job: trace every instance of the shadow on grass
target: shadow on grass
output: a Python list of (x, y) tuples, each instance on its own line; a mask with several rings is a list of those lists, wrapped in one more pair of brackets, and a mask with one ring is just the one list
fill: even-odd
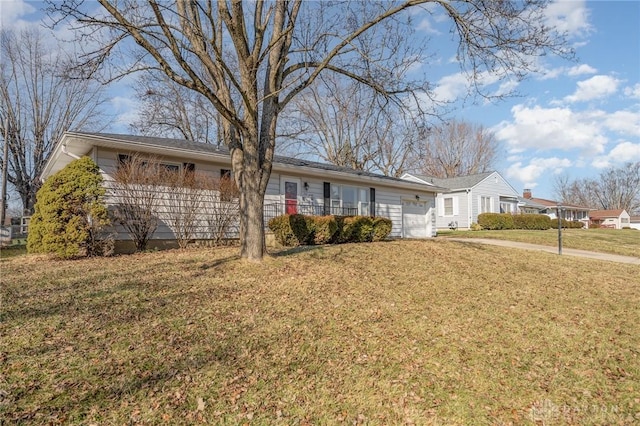
[(316, 251), (320, 251), (324, 249), (324, 245), (310, 245), (306, 246), (302, 246), (287, 248), (277, 251), (269, 252), (270, 257), (281, 257), (293, 255), (300, 253), (311, 252)]
[(239, 260), (242, 258), (238, 255), (232, 255), (234, 256), (229, 256), (224, 258), (218, 259), (210, 263), (207, 263), (202, 265), (197, 268), (200, 270), (206, 270), (224, 265), (230, 262)]

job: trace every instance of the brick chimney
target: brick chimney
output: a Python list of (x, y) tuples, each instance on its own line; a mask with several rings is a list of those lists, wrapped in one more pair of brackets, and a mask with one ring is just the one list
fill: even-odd
[(527, 199), (531, 199), (532, 198), (532, 194), (531, 189), (524, 189), (523, 192), (523, 198)]

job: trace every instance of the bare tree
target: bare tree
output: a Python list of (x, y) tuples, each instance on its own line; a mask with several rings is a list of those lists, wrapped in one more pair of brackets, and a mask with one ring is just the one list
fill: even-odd
[(160, 217), (170, 228), (173, 232), (180, 248), (186, 248), (189, 242), (197, 236), (199, 225), (199, 217), (203, 208), (207, 207), (205, 203), (205, 194), (206, 188), (204, 184), (206, 176), (191, 169), (182, 167), (177, 170), (164, 169), (163, 185), (166, 191), (161, 201)]
[(362, 84), (357, 81), (338, 74), (321, 75), (307, 91), (292, 101), (283, 119), (284, 137), (282, 151), (293, 156), (320, 159), (329, 163), (358, 170), (378, 172), (388, 175), (397, 176), (401, 175), (407, 167), (419, 127), (406, 106), (388, 102), (386, 98), (368, 86)]
[(416, 167), (422, 174), (440, 178), (445, 178), (475, 174), (493, 170), (494, 165), (498, 158), (499, 145), (494, 135), (482, 126), (473, 124), (463, 120), (451, 120), (426, 132), (426, 137), (419, 142), (418, 155), (416, 162)]
[[(396, 57), (383, 35), (389, 33), (374, 31), (382, 25), (396, 25), (400, 28), (412, 28), (408, 9), (426, 4), (431, 6), (427, 13), (437, 9), (450, 19), (459, 42), (458, 55), (461, 66), (474, 83), (487, 72), (499, 78), (515, 77), (520, 78), (535, 67), (535, 57), (550, 53), (568, 56), (566, 38), (545, 24), (544, 11), (547, 2), (530, 0), (519, 2), (474, 0), (463, 2), (417, 0), (352, 2), (304, 2), (300, 0), (262, 1), (221, 0), (201, 2), (178, 0), (166, 2), (131, 0), (98, 0), (105, 10), (95, 11), (93, 5), (85, 7), (77, 0), (56, 1), (50, 0), (51, 15), (74, 18), (85, 31), (85, 37), (94, 37), (89, 46), (99, 46), (88, 52), (79, 69), (90, 75), (109, 61), (111, 78), (139, 69), (157, 69), (179, 84), (202, 94), (221, 115), (223, 140), (230, 150), (234, 176), (240, 192), (240, 223), (241, 257), (255, 260), (262, 259), (264, 252), (263, 202), (272, 167), (278, 119), (285, 106), (316, 81), (321, 73), (328, 71), (339, 73), (369, 86), (389, 99), (401, 102), (402, 94), (429, 91), (425, 81), (407, 82), (392, 72), (402, 63), (415, 63), (415, 58)], [(135, 57), (124, 65), (121, 57), (116, 57), (120, 43), (130, 40)]]
[(123, 226), (132, 239), (137, 251), (145, 250), (150, 239), (158, 227), (160, 211), (164, 196), (168, 191), (161, 186), (165, 183), (166, 175), (164, 170), (157, 158), (144, 158), (135, 154), (130, 156), (122, 157), (113, 175), (113, 181), (107, 183), (109, 190), (108, 194), (111, 198), (110, 202), (115, 206), (112, 213), (116, 222)]
[(204, 96), (197, 92), (178, 85), (163, 73), (149, 71), (142, 74), (135, 84), (136, 97), (141, 101), (141, 106), (138, 112), (138, 119), (129, 125), (135, 133), (151, 136), (176, 137), (194, 141), (216, 144), (221, 143), (221, 136), (219, 130), (220, 117), (217, 111), (211, 107), (210, 103)]
[(611, 167), (603, 171), (597, 179), (578, 179), (572, 180), (566, 175), (562, 175), (555, 178), (554, 185), (556, 196), (564, 202), (589, 207), (608, 210), (624, 209), (631, 214), (640, 213), (640, 162), (629, 162), (619, 167)]
[(63, 47), (51, 41), (51, 35), (39, 29), (31, 28), (16, 32), (3, 29), (0, 33), (0, 104), (0, 136), (5, 134), (5, 119), (8, 118), (8, 138), (2, 142), (9, 147), (8, 179), (20, 196), (24, 211), (33, 212), (36, 193), (41, 186), (40, 175), (54, 146), (64, 131), (71, 129), (95, 128), (101, 115), (100, 109), (105, 99), (101, 87), (93, 80), (72, 80), (66, 77), (63, 70), (68, 58)]
[(202, 234), (216, 245), (220, 245), (226, 240), (231, 238), (237, 235), (237, 226), (240, 215), (239, 206), (239, 192), (233, 180), (228, 177), (223, 177), (219, 179), (210, 177), (203, 180), (205, 188), (208, 188), (204, 193), (204, 204), (207, 210), (204, 214), (204, 222), (206, 225), (206, 231)]

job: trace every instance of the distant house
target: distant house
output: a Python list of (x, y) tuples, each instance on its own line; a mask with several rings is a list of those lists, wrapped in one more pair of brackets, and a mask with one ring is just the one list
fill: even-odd
[[(285, 213), (356, 215), (365, 215), (386, 217), (392, 220), (392, 237), (425, 238), (435, 236), (435, 213), (436, 193), (445, 190), (432, 183), (412, 181), (305, 160), (276, 156), (265, 195), (265, 221), (270, 217)], [(57, 144), (44, 168), (43, 179), (53, 174), (79, 156), (90, 156), (99, 166), (107, 185), (113, 180), (113, 175), (124, 157), (134, 154), (157, 157), (168, 170), (180, 170), (184, 168), (216, 177), (226, 176), (230, 173), (231, 163), (228, 150), (215, 145), (177, 139), (111, 134), (66, 132)], [(176, 237), (169, 225), (162, 222), (152, 237), (152, 241), (170, 241)], [(118, 228), (117, 240), (130, 239), (123, 229)], [(202, 215), (209, 214), (203, 210)]]
[(518, 213), (527, 214), (544, 214), (543, 212), (548, 211), (548, 206), (526, 198), (522, 197), (518, 197)]
[(406, 173), (401, 178), (420, 183), (429, 183), (441, 187), (449, 188), (449, 191), (438, 193), (436, 200), (436, 226), (439, 230), (448, 228), (450, 223), (455, 223), (458, 228), (469, 229), (472, 223), (476, 223), (480, 213), (518, 213), (518, 193), (497, 171), (492, 171), (468, 176), (441, 179)]
[(617, 209), (615, 210), (599, 210), (591, 211), (589, 215), (590, 223), (599, 227), (618, 229), (626, 228), (630, 227), (631, 217), (624, 209)]
[(630, 219), (630, 228), (640, 230), (640, 216), (631, 216)]
[(534, 204), (545, 207), (539, 210), (539, 213), (548, 215), (553, 219), (557, 219), (557, 207), (561, 205), (561, 215), (563, 219), (570, 221), (581, 221), (587, 226), (589, 222), (589, 211), (594, 210), (587, 207), (570, 204), (557, 201), (534, 197), (533, 197), (530, 189), (524, 189), (523, 194), (523, 202)]

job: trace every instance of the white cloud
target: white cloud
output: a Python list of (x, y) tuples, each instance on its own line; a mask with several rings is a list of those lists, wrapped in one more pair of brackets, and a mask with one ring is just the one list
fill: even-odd
[(592, 27), (589, 21), (589, 11), (584, 0), (575, 0), (569, 1), (565, 0), (561, 0), (550, 3), (545, 12), (547, 20), (547, 25), (561, 32), (565, 32), (571, 37), (578, 37), (586, 35), (592, 31)]
[(438, 82), (436, 87), (434, 90), (434, 98), (439, 101), (446, 102), (450, 102), (455, 100), (464, 95), (468, 94), (469, 89), (468, 86), (468, 78), (462, 73), (456, 73), (441, 78)]
[(622, 111), (617, 111), (607, 115), (604, 119), (604, 125), (610, 130), (627, 135), (640, 137), (640, 111), (634, 112), (633, 111), (621, 110)]
[[(458, 72), (442, 77), (437, 83), (437, 85), (433, 92), (435, 100), (439, 102), (452, 102), (471, 94), (472, 90), (469, 78), (464, 72)], [(480, 88), (485, 88), (500, 81), (500, 76), (485, 71), (478, 74), (477, 79), (477, 83)], [(516, 81), (508, 80), (502, 82), (493, 95), (495, 96), (504, 95), (507, 91), (512, 90), (519, 84)]]
[(600, 99), (612, 95), (616, 92), (621, 81), (613, 77), (604, 75), (597, 75), (586, 80), (581, 81), (577, 83), (577, 88), (573, 95), (567, 96), (563, 99), (571, 103), (596, 99)]
[(577, 113), (567, 108), (544, 108), (539, 106), (529, 107), (522, 105), (516, 105), (511, 110), (514, 120), (510, 122), (503, 121), (492, 129), (495, 133), (497, 139), (506, 143), (511, 153), (517, 153), (529, 149), (540, 151), (557, 149), (568, 150), (578, 149), (586, 153), (602, 153), (608, 140), (603, 134), (600, 121), (596, 120), (598, 114), (590, 113)]
[(598, 70), (586, 64), (581, 64), (569, 68), (565, 67), (560, 67), (549, 69), (543, 69), (540, 76), (538, 78), (541, 80), (545, 80), (554, 79), (559, 77), (565, 75), (572, 77), (588, 74), (594, 74)]
[(537, 180), (549, 173), (556, 174), (560, 174), (567, 168), (572, 166), (572, 162), (568, 159), (564, 158), (550, 157), (552, 158), (532, 158), (526, 166), (521, 162), (517, 162), (508, 167), (506, 173), (507, 177), (523, 183), (523, 186), (527, 188), (533, 188), (537, 186)]
[(431, 17), (428, 17), (421, 20), (417, 27), (418, 30), (424, 32), (428, 34), (440, 35), (442, 33), (437, 29), (435, 28), (431, 20)]
[(624, 90), (624, 94), (630, 98), (640, 100), (640, 83), (636, 83), (634, 86), (626, 87)]
[(635, 143), (624, 141), (619, 143), (606, 155), (596, 157), (591, 163), (593, 167), (600, 168), (606, 168), (616, 164), (621, 164), (630, 161), (640, 161), (640, 143)]
[(567, 75), (572, 76), (577, 76), (587, 74), (593, 74), (597, 72), (597, 69), (596, 69), (592, 67), (587, 64), (583, 64), (575, 66), (574, 66), (568, 69), (567, 74)]
[(20, 18), (35, 12), (38, 10), (26, 1), (22, 0), (0, 0), (0, 24), (3, 29), (22, 27), (26, 22)]

